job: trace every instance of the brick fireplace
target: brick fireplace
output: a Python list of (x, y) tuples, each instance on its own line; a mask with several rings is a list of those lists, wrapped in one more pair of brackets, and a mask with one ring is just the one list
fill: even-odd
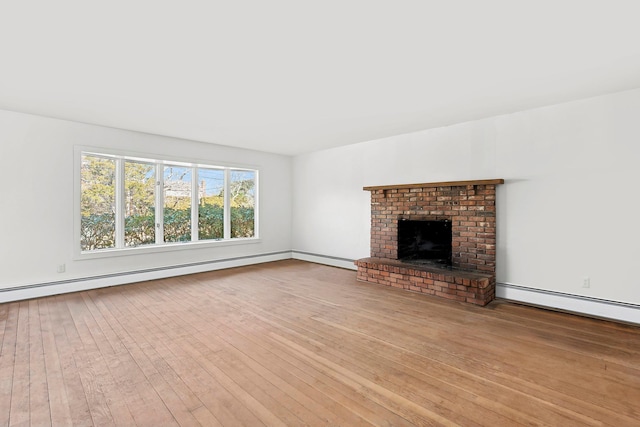
[[(496, 243), (496, 185), (505, 183), (502, 179), (465, 181), (367, 187), (363, 189), (371, 192), (371, 258), (356, 260), (358, 280), (382, 284), (483, 306), (495, 299)], [(403, 220), (420, 221), (451, 221), (451, 258), (448, 266), (425, 263), (410, 262), (398, 259), (398, 222)]]

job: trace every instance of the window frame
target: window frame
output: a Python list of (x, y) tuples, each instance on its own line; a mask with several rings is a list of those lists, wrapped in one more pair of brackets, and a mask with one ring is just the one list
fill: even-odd
[[(74, 146), (74, 242), (73, 259), (77, 260), (151, 253), (219, 247), (243, 244), (260, 243), (259, 186), (260, 167), (253, 165), (207, 161), (145, 153), (86, 146)], [(116, 204), (116, 247), (86, 251), (81, 250), (81, 164), (83, 155), (116, 159), (116, 186), (115, 190)], [(125, 178), (124, 164), (127, 160), (155, 165), (156, 182), (155, 195), (156, 216), (155, 220), (156, 232), (156, 239), (155, 243), (131, 247), (126, 247), (124, 234)], [(164, 242), (164, 234), (163, 216), (164, 202), (163, 197), (164, 169), (166, 165), (191, 168), (191, 241), (183, 242)], [(224, 171), (224, 235), (222, 239), (198, 240), (198, 211), (199, 193), (198, 184), (199, 169), (212, 169)], [(254, 237), (231, 238), (230, 233), (231, 221), (229, 198), (230, 172), (234, 170), (243, 170), (255, 172), (254, 221)]]
[[(158, 172), (158, 167), (155, 163), (138, 159), (124, 158), (122, 162), (122, 167), (123, 171), (121, 177), (121, 184), (120, 188), (122, 192), (122, 199), (120, 203), (124, 210), (126, 210), (127, 203), (126, 198), (126, 187), (127, 183), (126, 176), (126, 166), (127, 162), (143, 165), (153, 166), (154, 180), (157, 184), (158, 178), (157, 176)], [(122, 216), (122, 222), (121, 226), (124, 231), (122, 235), (124, 240), (123, 244), (123, 248), (131, 248), (158, 244), (158, 234), (156, 225), (158, 222), (158, 215), (155, 211), (154, 220), (154, 241), (155, 242), (137, 246), (127, 246), (126, 235), (126, 212)], [(154, 209), (157, 204), (158, 198), (158, 187), (156, 183), (154, 186)], [(81, 155), (86, 153), (84, 151)], [(89, 252), (88, 250), (83, 252)]]

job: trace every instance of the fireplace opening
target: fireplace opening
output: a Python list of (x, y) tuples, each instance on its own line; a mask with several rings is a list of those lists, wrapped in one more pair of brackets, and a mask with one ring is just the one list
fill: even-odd
[(446, 266), (451, 266), (452, 244), (452, 232), (451, 221), (447, 220), (414, 220), (400, 219), (398, 222), (398, 259), (404, 261), (413, 263), (436, 264)]

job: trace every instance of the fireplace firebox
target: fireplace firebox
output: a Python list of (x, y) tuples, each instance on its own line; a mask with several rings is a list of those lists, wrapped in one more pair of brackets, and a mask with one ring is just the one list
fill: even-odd
[(398, 221), (398, 259), (406, 262), (422, 264), (433, 264), (443, 266), (451, 266), (452, 242), (452, 232), (451, 221), (447, 220), (414, 220), (402, 219)]

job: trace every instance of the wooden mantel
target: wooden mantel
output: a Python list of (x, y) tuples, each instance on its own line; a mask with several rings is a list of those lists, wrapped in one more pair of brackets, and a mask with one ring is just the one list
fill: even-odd
[(504, 179), (490, 179), (486, 180), (476, 180), (460, 181), (438, 182), (428, 183), (406, 184), (375, 186), (371, 186), (363, 187), (363, 190), (368, 191), (384, 190), (406, 188), (440, 187), (447, 186), (455, 186), (478, 185), (491, 185), (504, 184)]

